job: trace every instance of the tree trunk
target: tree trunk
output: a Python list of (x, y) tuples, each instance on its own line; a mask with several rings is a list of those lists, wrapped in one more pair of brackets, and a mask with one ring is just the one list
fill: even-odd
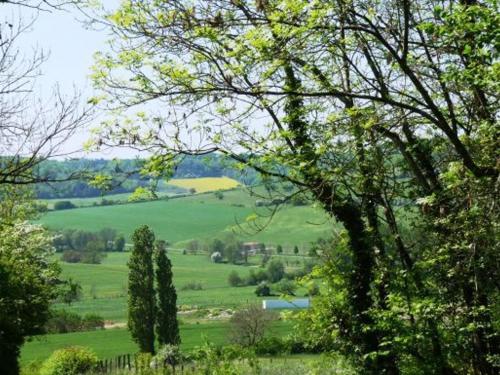
[(5, 375), (19, 375), (20, 371), (18, 360), (20, 354), (20, 350), (18, 346), (10, 344), (4, 345), (0, 342), (0, 374)]

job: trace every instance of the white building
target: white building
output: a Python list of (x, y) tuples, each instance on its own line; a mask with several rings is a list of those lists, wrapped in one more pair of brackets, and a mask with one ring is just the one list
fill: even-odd
[(284, 300), (277, 299), (275, 300), (262, 300), (262, 306), (264, 310), (277, 309), (293, 309), (310, 308), (310, 300), (307, 298), (301, 298), (303, 299)]

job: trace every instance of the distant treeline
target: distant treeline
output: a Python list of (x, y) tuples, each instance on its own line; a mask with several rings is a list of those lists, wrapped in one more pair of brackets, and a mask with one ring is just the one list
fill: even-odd
[[(52, 160), (43, 162), (37, 167), (36, 174), (48, 180), (61, 180), (76, 174), (104, 174), (112, 177), (111, 188), (106, 194), (130, 193), (139, 187), (148, 186), (150, 182), (149, 178), (138, 173), (143, 166), (144, 160), (140, 159), (120, 159), (116, 160), (98, 159), (72, 159), (63, 161)], [(174, 172), (174, 178), (219, 177), (228, 176), (246, 185), (258, 183), (258, 176), (256, 172), (247, 168), (242, 170), (236, 167), (236, 163), (223, 155), (210, 154), (202, 156), (185, 156), (180, 158)], [(64, 181), (40, 184), (36, 185), (35, 190), (37, 197), (41, 199), (62, 198), (79, 198), (96, 197), (102, 194), (101, 190), (90, 185), (85, 177)]]

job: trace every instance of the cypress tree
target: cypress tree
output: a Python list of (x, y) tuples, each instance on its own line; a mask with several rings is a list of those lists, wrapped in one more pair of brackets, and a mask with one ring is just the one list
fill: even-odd
[(159, 345), (169, 344), (176, 345), (180, 344), (180, 338), (177, 317), (177, 309), (176, 304), (177, 296), (175, 287), (172, 280), (173, 276), (171, 268), (171, 263), (166, 253), (164, 242), (158, 242), (155, 251), (157, 294), (158, 303), (156, 329)]
[(154, 330), (156, 310), (156, 299), (154, 287), (153, 253), (154, 245), (154, 234), (149, 227), (144, 225), (136, 229), (132, 238), (134, 247), (128, 263), (129, 270), (128, 291), (128, 327), (134, 340), (138, 345), (141, 352), (154, 353), (155, 334)]

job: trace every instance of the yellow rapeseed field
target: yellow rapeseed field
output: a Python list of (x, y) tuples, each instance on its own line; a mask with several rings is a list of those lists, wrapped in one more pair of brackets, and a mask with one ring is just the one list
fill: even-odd
[(224, 190), (234, 188), (240, 185), (239, 181), (226, 177), (207, 177), (205, 178), (196, 178), (174, 179), (169, 180), (168, 183), (170, 185), (176, 186), (188, 189), (194, 188), (197, 193), (209, 192), (210, 191)]

